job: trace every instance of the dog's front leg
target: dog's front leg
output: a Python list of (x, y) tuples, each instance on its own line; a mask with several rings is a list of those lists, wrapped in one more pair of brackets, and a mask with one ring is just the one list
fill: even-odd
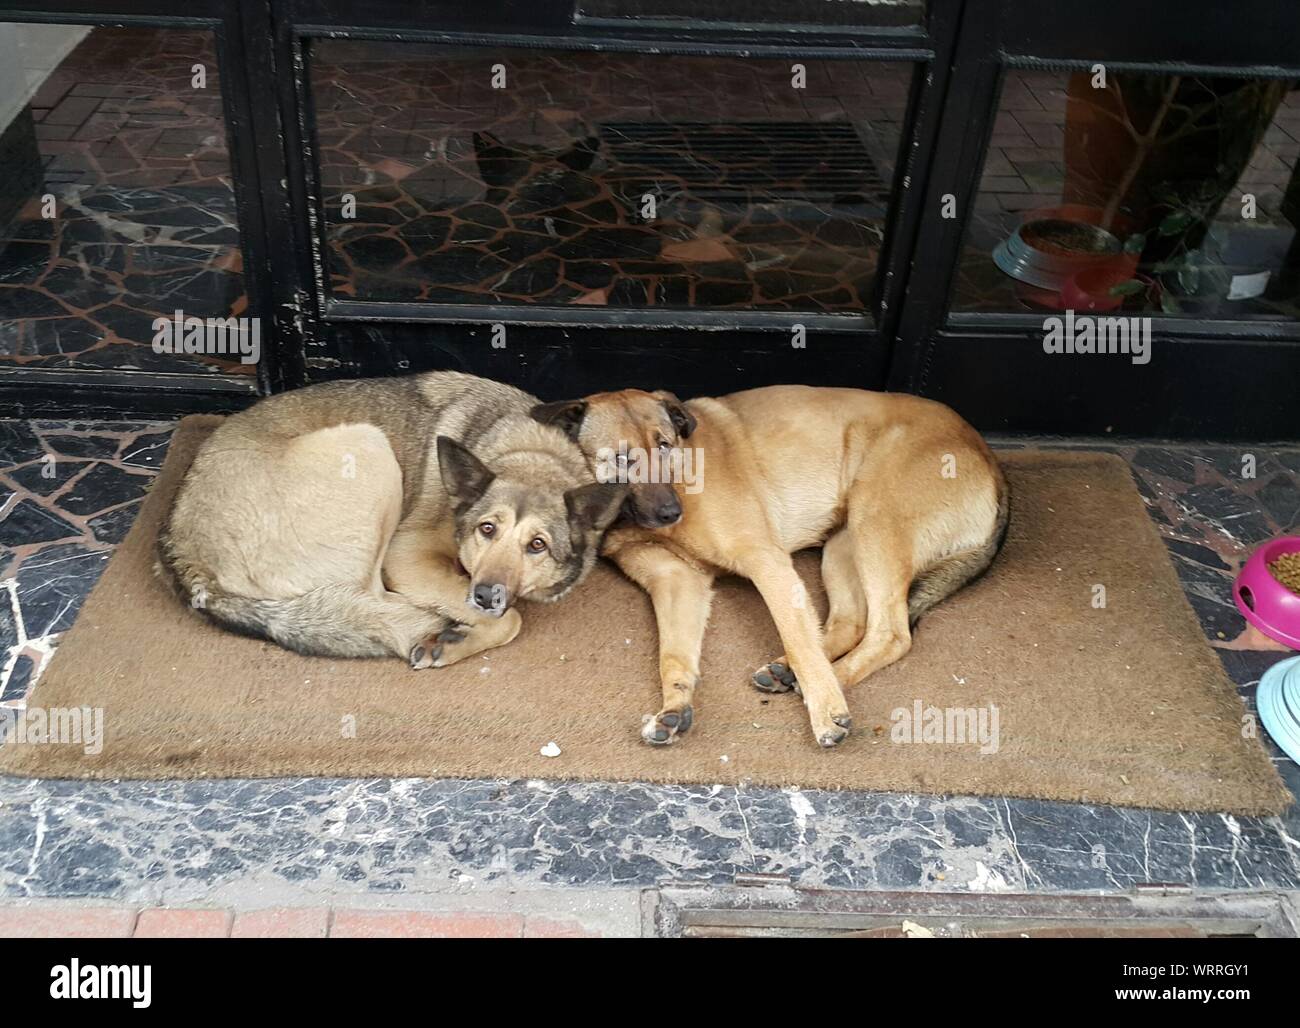
[(399, 530), (391, 542), (383, 563), (382, 576), (387, 588), (408, 598), (415, 604), (444, 612), (454, 623), (416, 645), (411, 654), (411, 666), (416, 669), (447, 666), (489, 649), (507, 644), (517, 636), (522, 626), (522, 617), (512, 606), (498, 618), (476, 610), (466, 602), (471, 582), (449, 559), (438, 554), (425, 534), (417, 531), (403, 532)]
[(834, 671), (823, 649), (820, 626), (789, 555), (780, 550), (763, 549), (745, 553), (736, 563), (736, 569), (750, 579), (758, 589), (776, 625), (791, 666), (797, 676), (815, 737), (822, 746), (831, 747), (842, 741), (849, 733), (851, 721), (846, 701)]
[(667, 745), (691, 728), (693, 721), (693, 695), (699, 681), (699, 661), (711, 600), (712, 576), (689, 565), (661, 546), (647, 545), (621, 549), (614, 558), (621, 569), (649, 593), (656, 617), (658, 632), (662, 706), (658, 713), (645, 716), (641, 732), (643, 740), (654, 745)]

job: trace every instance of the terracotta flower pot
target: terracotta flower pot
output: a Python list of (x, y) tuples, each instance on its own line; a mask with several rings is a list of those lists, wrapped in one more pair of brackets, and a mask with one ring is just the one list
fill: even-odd
[(1116, 310), (1121, 307), (1126, 299), (1125, 295), (1114, 295), (1110, 292), (1114, 286), (1137, 277), (1138, 254), (1121, 254), (1103, 264), (1080, 270), (1063, 282), (1060, 293), (1062, 303), (1065, 308), (1080, 311), (1103, 312)]

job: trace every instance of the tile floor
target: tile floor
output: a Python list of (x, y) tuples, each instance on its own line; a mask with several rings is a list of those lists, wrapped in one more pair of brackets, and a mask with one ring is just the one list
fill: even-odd
[[(901, 889), (1058, 890), (1122, 889), (1153, 882), (1236, 889), (1300, 887), (1300, 808), (1264, 820), (1019, 800), (807, 791), (796, 802), (792, 790), (525, 781), (347, 780), (312, 779), (191, 782), (67, 782), (0, 779), (0, 899), (77, 898), (141, 905), (276, 899), (344, 902), (350, 897), (453, 897), (500, 889), (644, 887), (665, 879), (725, 881), (742, 872), (786, 873), (805, 885)], [(122, 535), (167, 448), (167, 424), (0, 421), (1, 654), (0, 704), (19, 706)], [(1300, 526), (1300, 448), (1078, 443), (1116, 450), (1128, 460), (1210, 641), (1249, 703), (1261, 673), (1286, 653), (1244, 629), (1227, 593), (1232, 573), (1257, 542)], [(1300, 793), (1300, 770), (1271, 750), (1292, 791)]]
[[(52, 368), (250, 373), (253, 369), (232, 359), (156, 353), (151, 347), (155, 317), (171, 317), (178, 308), (199, 317), (239, 317), (247, 306), (216, 51), (210, 31), (133, 28), (94, 28), (44, 80), (12, 120), (0, 122), (0, 362)], [(22, 41), (37, 29), (2, 24), (0, 28)], [(196, 87), (195, 67), (204, 68), (202, 84)]]

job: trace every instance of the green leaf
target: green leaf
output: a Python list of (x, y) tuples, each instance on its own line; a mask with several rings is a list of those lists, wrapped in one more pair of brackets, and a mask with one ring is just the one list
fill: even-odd
[(1111, 287), (1108, 291), (1108, 295), (1115, 297), (1134, 295), (1143, 291), (1145, 284), (1141, 280), (1135, 279), (1130, 279), (1119, 283)]
[(1161, 308), (1164, 313), (1171, 314), (1178, 314), (1183, 312), (1181, 306), (1172, 294), (1167, 291), (1162, 291), (1161, 296)]
[(1197, 292), (1199, 286), (1200, 270), (1196, 265), (1188, 264), (1178, 270), (1176, 277), (1180, 286), (1186, 294), (1191, 295)]
[(1129, 255), (1140, 254), (1146, 246), (1147, 240), (1147, 233), (1135, 233), (1127, 238), (1123, 247), (1123, 252)]
[(1177, 211), (1163, 218), (1158, 228), (1159, 236), (1171, 236), (1182, 232), (1196, 220), (1194, 215), (1189, 211)]

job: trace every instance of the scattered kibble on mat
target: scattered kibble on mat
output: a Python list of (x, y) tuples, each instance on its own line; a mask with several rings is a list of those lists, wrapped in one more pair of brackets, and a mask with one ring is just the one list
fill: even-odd
[(1300, 550), (1282, 555), (1267, 565), (1270, 572), (1275, 578), (1292, 592), (1300, 596)]

